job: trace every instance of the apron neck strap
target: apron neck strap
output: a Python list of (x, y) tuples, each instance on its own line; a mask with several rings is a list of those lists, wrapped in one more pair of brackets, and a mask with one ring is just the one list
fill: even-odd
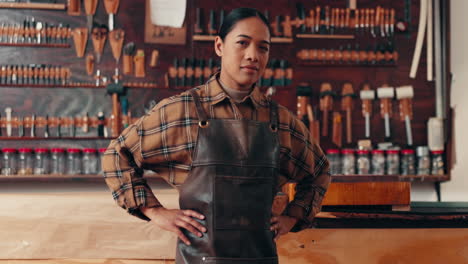
[(276, 102), (274, 101), (270, 101), (270, 123), (271, 127), (278, 129), (279, 125), (278, 116), (278, 106)]
[(205, 122), (208, 120), (207, 115), (202, 106), (201, 103), (199, 95), (196, 93), (195, 89), (194, 89), (189, 90), (189, 91), (193, 98), (196, 108), (197, 113), (198, 115), (199, 121), (204, 122)]

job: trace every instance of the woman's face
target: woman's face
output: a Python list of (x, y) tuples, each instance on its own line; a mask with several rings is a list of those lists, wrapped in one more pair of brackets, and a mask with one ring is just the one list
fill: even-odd
[(220, 37), (216, 37), (215, 42), (215, 50), (217, 55), (221, 57), (221, 82), (233, 89), (243, 90), (250, 89), (252, 85), (262, 76), (269, 58), (270, 40), (270, 34), (266, 25), (257, 17), (250, 17), (237, 22), (232, 29), (226, 36), (223, 43)]

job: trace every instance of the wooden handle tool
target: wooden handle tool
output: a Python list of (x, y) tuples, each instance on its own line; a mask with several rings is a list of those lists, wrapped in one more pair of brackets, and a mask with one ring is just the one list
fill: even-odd
[(340, 148), (342, 147), (342, 117), (340, 113), (338, 112), (333, 112), (333, 116), (332, 135), (332, 142), (337, 146)]
[(91, 76), (92, 76), (94, 71), (95, 59), (93, 54), (88, 54), (86, 57), (86, 70), (88, 75)]
[(404, 122), (405, 122), (406, 131), (407, 137), (407, 142), (408, 146), (412, 146), (413, 144), (412, 132), (411, 127), (411, 121), (413, 117), (412, 102), (411, 100), (414, 96), (414, 91), (412, 86), (404, 86), (396, 88), (396, 94), (398, 101), (399, 99), (400, 120)]
[(92, 33), (91, 37), (92, 39), (93, 45), (96, 55), (96, 63), (100, 63), (102, 55), (106, 40), (107, 40), (108, 31), (107, 27), (103, 26), (99, 26), (101, 27), (95, 27), (92, 29)]
[(362, 112), (365, 119), (365, 138), (370, 138), (370, 117), (372, 114), (372, 102), (375, 98), (375, 91), (370, 89), (370, 86), (366, 83), (363, 88), (360, 92), (360, 97), (362, 101)]
[(68, 2), (67, 11), (68, 15), (75, 16), (79, 16), (81, 12), (81, 1), (79, 0), (68, 0)]
[(352, 143), (352, 115), (353, 103), (354, 91), (352, 86), (350, 83), (346, 83), (343, 85), (342, 94), (342, 99), (341, 104), (342, 110), (346, 112), (346, 140), (348, 144)]
[(117, 65), (121, 56), (125, 34), (124, 30), (120, 29), (116, 29), (109, 32), (109, 39), (113, 56), (116, 61)]
[(390, 119), (392, 115), (392, 100), (394, 96), (394, 88), (392, 87), (382, 87), (377, 89), (377, 95), (380, 100), (381, 115), (384, 119), (385, 123), (385, 137), (389, 139), (391, 135), (390, 130)]
[(84, 0), (84, 2), (85, 12), (87, 16), (87, 27), (90, 33), (92, 31), (93, 23), (93, 17), (96, 11), (98, 0)]
[(322, 118), (322, 135), (324, 136), (328, 136), (328, 115), (329, 111), (332, 111), (333, 107), (333, 99), (332, 94), (333, 96), (332, 88), (330, 84), (331, 83), (322, 83), (320, 93), (320, 109), (323, 113)]
[(309, 103), (307, 106), (307, 114), (309, 121), (309, 130), (311, 134), (311, 137), (318, 143), (316, 144), (320, 144), (320, 126), (319, 121), (315, 118), (314, 113), (315, 113), (312, 109), (311, 105)]
[(108, 22), (109, 30), (112, 31), (114, 30), (114, 16), (117, 12), (118, 8), (119, 8), (120, 0), (104, 0), (104, 4), (106, 12), (107, 13), (109, 17)]
[(76, 54), (78, 58), (82, 58), (84, 55), (87, 44), (88, 38), (88, 29), (86, 28), (75, 28), (72, 32), (73, 39), (74, 41)]

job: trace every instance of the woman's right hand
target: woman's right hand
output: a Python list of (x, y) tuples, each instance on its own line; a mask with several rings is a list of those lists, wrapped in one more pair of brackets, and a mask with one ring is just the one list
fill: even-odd
[(183, 233), (179, 228), (184, 228), (195, 235), (201, 238), (203, 232), (207, 231), (206, 227), (205, 227), (192, 218), (204, 219), (205, 217), (201, 214), (191, 210), (167, 209), (163, 207), (158, 207), (156, 208), (142, 208), (141, 211), (155, 223), (159, 227), (165, 230), (175, 233), (185, 244), (189, 245), (191, 244), (187, 237)]

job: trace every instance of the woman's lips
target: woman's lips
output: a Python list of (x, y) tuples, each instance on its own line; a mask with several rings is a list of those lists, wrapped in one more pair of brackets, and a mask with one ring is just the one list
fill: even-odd
[(255, 66), (241, 66), (241, 69), (243, 69), (247, 71), (248, 72), (257, 72), (258, 70), (259, 69)]

